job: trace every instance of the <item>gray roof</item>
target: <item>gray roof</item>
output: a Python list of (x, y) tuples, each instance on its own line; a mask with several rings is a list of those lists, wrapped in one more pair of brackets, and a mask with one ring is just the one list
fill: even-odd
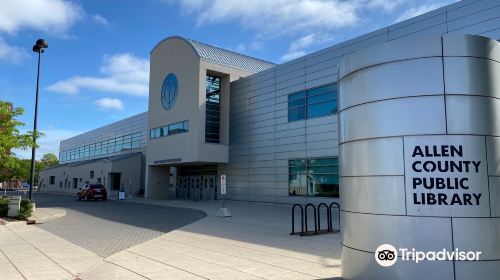
[(219, 64), (252, 72), (259, 72), (276, 66), (276, 64), (274, 63), (255, 58), (249, 56), (224, 49), (203, 43), (193, 40), (177, 36), (173, 36), (167, 38), (163, 41), (174, 38), (183, 40), (192, 46), (195, 51), (199, 56), (201, 60), (202, 59)]

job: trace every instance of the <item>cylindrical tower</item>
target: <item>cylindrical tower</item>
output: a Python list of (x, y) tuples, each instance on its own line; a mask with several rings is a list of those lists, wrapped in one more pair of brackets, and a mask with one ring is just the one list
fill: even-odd
[[(465, 35), (437, 35), (396, 40), (365, 49), (345, 56), (340, 65), (339, 78), (339, 133), (341, 176), (341, 231), (343, 278), (348, 279), (451, 279), (498, 279), (500, 272), (500, 43), (489, 38)], [(433, 260), (433, 250), (435, 259), (442, 259), (444, 249), (448, 252), (479, 252), (479, 261), (471, 261), (472, 254), (452, 260)], [(390, 250), (396, 251), (396, 258), (391, 261)], [(425, 260), (416, 261), (423, 256), (420, 252), (425, 253)], [(379, 247), (384, 243), (392, 246)]]

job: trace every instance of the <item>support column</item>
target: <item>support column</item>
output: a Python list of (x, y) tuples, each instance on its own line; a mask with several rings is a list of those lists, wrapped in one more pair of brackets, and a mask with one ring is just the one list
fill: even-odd
[(146, 167), (146, 179), (145, 198), (160, 199), (167, 199), (169, 194), (170, 176), (170, 166), (160, 166), (150, 165)]
[[(341, 177), (341, 231), (343, 278), (348, 279), (449, 279), (496, 279), (500, 272), (500, 43), (489, 38), (465, 35), (436, 35), (395, 40), (345, 56), (340, 65), (339, 82), (339, 130)], [(419, 251), (481, 251), (480, 261), (448, 260), (437, 261), (425, 260), (405, 260), (404, 249)], [(383, 249), (397, 252), (393, 262), (388, 251), (378, 254)], [(384, 243), (392, 246), (379, 247)]]

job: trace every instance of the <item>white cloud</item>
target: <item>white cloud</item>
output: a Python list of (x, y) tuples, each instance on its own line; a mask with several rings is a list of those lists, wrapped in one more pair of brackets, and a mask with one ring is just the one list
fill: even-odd
[(13, 34), (24, 28), (28, 28), (37, 30), (52, 34), (61, 34), (68, 30), (73, 24), (84, 16), (84, 12), (80, 6), (74, 2), (58, 0), (0, 0), (0, 31)]
[(239, 44), (238, 44), (235, 50), (237, 52), (241, 53), (245, 52), (246, 48), (247, 47), (243, 44), (241, 43)]
[[(40, 129), (40, 132), (44, 133), (44, 137), (37, 140), (39, 147), (36, 151), (36, 159), (41, 159), (42, 156), (47, 153), (53, 153), (58, 155), (59, 151), (59, 147), (60, 141), (74, 136), (82, 133), (81, 131), (67, 130), (63, 129), (50, 128), (46, 129)], [(26, 150), (14, 150), (14, 152), (18, 157), (22, 158), (27, 159), (31, 158), (31, 149)]]
[(293, 60), (293, 59), (301, 57), (307, 54), (306, 53), (306, 52), (302, 50), (299, 51), (289, 52), (282, 56), (281, 59), (283, 61)]
[(355, 25), (360, 21), (359, 12), (365, 9), (381, 9), (385, 11), (390, 11), (409, 0), (353, 0), (349, 1), (337, 0), (254, 0), (250, 1), (244, 0), (183, 0), (167, 0), (167, 2), (178, 2), (185, 14), (195, 14), (199, 25), (232, 21), (239, 21), (243, 27), (256, 31), (261, 35), (269, 35), (292, 34), (309, 30), (328, 30)]
[(426, 4), (416, 7), (411, 8), (405, 11), (402, 15), (397, 18), (395, 22), (399, 22), (425, 13), (436, 9), (445, 5), (442, 3), (438, 3), (436, 4)]
[(15, 64), (19, 63), (28, 57), (28, 55), (27, 51), (21, 48), (14, 46), (10, 46), (1, 36), (0, 38), (0, 60), (4, 60)]
[(292, 51), (309, 47), (310, 45), (314, 43), (316, 35), (314, 34), (310, 34), (296, 40), (291, 43), (290, 48)]
[(111, 24), (108, 19), (99, 14), (95, 14), (91, 16), (92, 21), (97, 24), (109, 29), (110, 27), (111, 29)]
[(386, 11), (389, 12), (393, 11), (395, 8), (409, 1), (410, 0), (375, 0), (365, 1), (361, 0), (360, 2), (366, 2), (366, 5), (371, 8), (381, 8)]
[(249, 48), (251, 50), (261, 50), (263, 46), (263, 43), (259, 41), (252, 41), (254, 42), (250, 43)]
[(321, 45), (334, 39), (334, 36), (329, 34), (322, 34), (312, 33), (307, 35), (306, 35), (297, 39), (290, 44), (289, 48), (287, 53), (281, 57), (281, 61), (286, 61), (294, 59), (306, 55), (306, 49), (316, 46)]
[(105, 56), (100, 71), (103, 77), (81, 76), (75, 76), (55, 83), (46, 87), (50, 91), (73, 95), (78, 94), (83, 89), (112, 93), (124, 94), (136, 96), (148, 96), (149, 86), (149, 60), (126, 53), (109, 56)]
[(124, 107), (123, 103), (120, 99), (114, 98), (101, 98), (103, 99), (99, 99), (94, 102), (101, 110), (108, 110), (106, 109), (118, 110), (120, 111), (124, 109)]

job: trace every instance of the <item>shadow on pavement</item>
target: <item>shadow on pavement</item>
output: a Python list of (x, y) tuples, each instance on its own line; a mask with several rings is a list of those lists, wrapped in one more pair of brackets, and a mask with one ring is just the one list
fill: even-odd
[(63, 238), (88, 249), (104, 257), (156, 237), (162, 234), (182, 227), (206, 217), (203, 211), (192, 209), (123, 202), (110, 200), (104, 201), (77, 201), (75, 196), (33, 193), (33, 201), (40, 207), (63, 208), (68, 212), (64, 217), (38, 225), (40, 227)]

